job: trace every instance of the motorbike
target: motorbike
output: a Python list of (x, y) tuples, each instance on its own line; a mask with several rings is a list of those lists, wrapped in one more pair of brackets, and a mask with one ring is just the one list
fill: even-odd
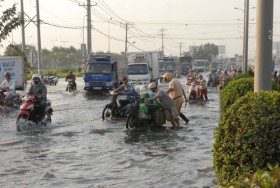
[(19, 109), (20, 107), (20, 94), (17, 94), (17, 93), (12, 96), (6, 104), (5, 99), (6, 95), (3, 93), (7, 91), (7, 89), (3, 89), (1, 90), (0, 91), (0, 106), (4, 108), (7, 108), (12, 109), (10, 108)]
[(74, 80), (70, 79), (66, 80), (68, 81), (67, 88), (66, 86), (66, 91), (67, 91), (71, 92), (76, 90), (76, 88), (74, 86)]
[(46, 101), (46, 106), (47, 106), (45, 111), (42, 115), (40, 108), (40, 106), (39, 102), (35, 96), (31, 95), (26, 95), (22, 97), (22, 104), (20, 107), (20, 111), (18, 114), (17, 120), (16, 122), (17, 126), (17, 130), (20, 131), (29, 130), (34, 128), (34, 126), (38, 126), (42, 125), (46, 127), (47, 123), (51, 123), (51, 117), (53, 114), (53, 110), (51, 106), (51, 101), (49, 100)]
[(221, 90), (228, 84), (229, 80), (221, 79), (219, 82), (218, 89)]
[(50, 76), (49, 75), (48, 80), (49, 85), (55, 85), (55, 87), (58, 82), (58, 77), (54, 76)]
[(214, 76), (210, 75), (209, 75), (207, 83), (207, 87), (212, 86), (213, 87), (217, 87), (219, 84), (219, 77)]
[(102, 118), (103, 120), (108, 119), (114, 119), (120, 117), (124, 117), (128, 114), (126, 114), (126, 109), (128, 104), (134, 102), (135, 98), (133, 96), (129, 96), (123, 93), (124, 92), (110, 91), (111, 96), (112, 94), (112, 99), (110, 103), (105, 105), (105, 106), (102, 112)]
[(189, 100), (189, 101), (193, 101), (197, 99), (196, 84), (193, 82), (192, 82), (189, 88), (189, 98), (188, 96)]
[(163, 107), (161, 106), (157, 100), (152, 101), (146, 100), (149, 96), (145, 94), (140, 97), (141, 98), (137, 97), (134, 103), (130, 104), (127, 108), (128, 117), (127, 118), (126, 123), (126, 127), (128, 130), (135, 129), (145, 129), (149, 128), (162, 127), (162, 125), (166, 123), (166, 121)]

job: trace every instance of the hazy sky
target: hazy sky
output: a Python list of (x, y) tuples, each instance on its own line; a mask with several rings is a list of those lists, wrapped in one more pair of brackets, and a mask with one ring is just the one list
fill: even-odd
[[(179, 55), (181, 46), (181, 51), (189, 51), (189, 46), (193, 44), (197, 46), (208, 42), (226, 46), (226, 55), (230, 57), (236, 54), (242, 54), (243, 40), (243, 34), (244, 0), (96, 0), (91, 2), (96, 6), (92, 6), (92, 47), (92, 51), (109, 51), (119, 53), (125, 50), (125, 34), (124, 23), (130, 23), (128, 33), (128, 42), (133, 44), (128, 44), (128, 51), (142, 51), (161, 50), (163, 40), (165, 55)], [(61, 46), (66, 47), (73, 46), (79, 49), (82, 42), (87, 43), (87, 30), (82, 28), (87, 26), (86, 9), (81, 5), (86, 4), (87, 0), (40, 0), (40, 17), (43, 22), (41, 25), (41, 44), (42, 48), (50, 49), (54, 46)], [(250, 0), (249, 52), (249, 58), (253, 58), (255, 50), (255, 37), (256, 33), (255, 29), (256, 5), (257, 0)], [(274, 41), (280, 41), (280, 10), (280, 0), (274, 0)], [(26, 44), (31, 44), (37, 46), (37, 32), (35, 24), (29, 23), (25, 30), (26, 36)], [(24, 0), (24, 5), (25, 13), (32, 19), (36, 14), (36, 0)], [(21, 27), (13, 32), (7, 40), (3, 42), (4, 49), (10, 42), (21, 43)], [(20, 0), (5, 0), (0, 8), (1, 12), (14, 3), (18, 3), (18, 11), (20, 11)], [(3, 54), (3, 47), (0, 47), (0, 54)], [(28, 20), (27, 15), (24, 19)]]

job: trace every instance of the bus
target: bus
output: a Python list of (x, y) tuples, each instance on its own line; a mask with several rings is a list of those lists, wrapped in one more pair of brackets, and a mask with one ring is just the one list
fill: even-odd
[(170, 57), (162, 57), (164, 58), (159, 58), (159, 71), (160, 75), (164, 74), (165, 71), (166, 73), (166, 71), (170, 73), (172, 75), (176, 74), (175, 73), (176, 63), (174, 58)]

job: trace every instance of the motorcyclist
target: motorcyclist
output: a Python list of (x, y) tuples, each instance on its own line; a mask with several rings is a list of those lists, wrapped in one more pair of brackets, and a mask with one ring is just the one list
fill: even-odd
[(193, 69), (190, 69), (188, 74), (187, 77), (187, 85), (191, 85), (191, 81), (196, 79), (196, 74)]
[(178, 80), (174, 79), (172, 79), (172, 75), (168, 72), (163, 75), (163, 80), (169, 84), (169, 88), (168, 88), (167, 92), (172, 100), (175, 102), (177, 109), (179, 113), (179, 116), (184, 120), (186, 124), (190, 121), (189, 120), (182, 112), (181, 114), (181, 109), (182, 105), (184, 102), (187, 103), (187, 98), (184, 90), (181, 84)]
[(220, 75), (219, 79), (221, 79), (219, 80), (224, 82), (224, 86), (226, 86), (228, 82), (232, 79), (230, 75), (228, 74), (228, 70), (224, 70), (224, 73)]
[(9, 104), (9, 100), (15, 95), (15, 84), (14, 80), (11, 79), (11, 74), (9, 72), (5, 72), (4, 74), (5, 80), (1, 83), (0, 88), (0, 96), (4, 98), (4, 102), (7, 104)]
[(206, 83), (206, 81), (201, 74), (198, 76), (197, 85), (199, 85), (198, 90), (198, 97), (203, 100), (203, 99), (208, 100), (208, 95), (207, 95), (208, 93)]
[(36, 74), (35, 73), (32, 77), (32, 79), (33, 83), (29, 89), (28, 93), (26, 94), (31, 95), (32, 95), (36, 97), (39, 103), (40, 108), (40, 112), (39, 112), (41, 116), (45, 116), (44, 115), (47, 105), (46, 100), (47, 102), (47, 89), (44, 83), (41, 82), (40, 75)]
[(69, 74), (66, 76), (65, 81), (68, 81), (68, 79), (73, 80), (74, 91), (75, 90), (77, 89), (76, 79), (76, 76), (74, 75), (72, 71), (69, 71)]
[[(123, 77), (121, 81), (122, 85), (121, 85), (117, 88), (112, 91), (122, 92), (120, 93), (128, 96), (135, 96), (133, 97), (139, 96), (138, 93), (137, 93), (132, 85), (128, 83), (128, 81), (127, 77)], [(129, 101), (128, 99), (121, 99), (120, 101), (119, 99), (120, 107), (121, 108), (123, 108), (127, 103), (128, 105)]]

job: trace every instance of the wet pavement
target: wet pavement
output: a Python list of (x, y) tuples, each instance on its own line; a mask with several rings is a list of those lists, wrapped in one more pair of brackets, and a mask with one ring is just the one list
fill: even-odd
[[(180, 130), (170, 129), (171, 124), (167, 123), (164, 129), (140, 131), (127, 131), (125, 125), (125, 119), (111, 121), (107, 120), (103, 121), (101, 117), (103, 108), (111, 99), (110, 95), (98, 94), (89, 94), (84, 92), (82, 78), (78, 78), (78, 91), (74, 93), (65, 92), (66, 84), (61, 78), (56, 86), (48, 86), (48, 97), (52, 102), (54, 113), (51, 125), (33, 132), (16, 132), (16, 120), (18, 111), (0, 114), (0, 152), (1, 156), (0, 183), (1, 187), (70, 187), (77, 188), (102, 187), (106, 188), (135, 187), (139, 188), (156, 187), (185, 187), (215, 187), (215, 176), (212, 166), (213, 131), (218, 124), (219, 116), (219, 93), (217, 88), (208, 88), (208, 95), (209, 101), (190, 103), (181, 110), (191, 121)], [(179, 78), (187, 92), (186, 78)], [(160, 84), (160, 89), (167, 89), (167, 84)]]

